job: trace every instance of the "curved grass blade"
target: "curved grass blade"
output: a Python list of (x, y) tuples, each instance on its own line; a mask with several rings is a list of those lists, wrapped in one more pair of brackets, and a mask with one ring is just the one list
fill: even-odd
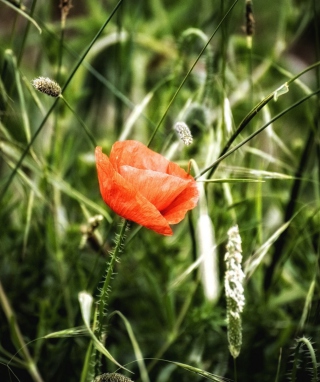
[(9, 7), (32, 23), (38, 30), (41, 35), (42, 31), (40, 27), (35, 20), (31, 17), (25, 12), (20, 8), (14, 5), (8, 1), (4, 0), (0, 0), (2, 2)]
[(111, 361), (117, 365), (119, 367), (125, 370), (130, 372), (130, 371), (118, 363), (104, 346), (98, 339), (93, 332), (90, 327), (90, 316), (93, 299), (92, 296), (85, 292), (80, 292), (78, 296), (79, 301), (81, 310), (82, 317), (90, 337), (93, 343), (97, 350), (98, 350), (104, 355)]
[(118, 314), (124, 323), (129, 336), (134, 350), (135, 356), (137, 360), (140, 371), (141, 378), (142, 382), (150, 382), (147, 371), (144, 361), (143, 356), (138, 343), (135, 337), (132, 327), (130, 323), (123, 314), (119, 311), (116, 311), (111, 314), (110, 314), (109, 318), (113, 315)]

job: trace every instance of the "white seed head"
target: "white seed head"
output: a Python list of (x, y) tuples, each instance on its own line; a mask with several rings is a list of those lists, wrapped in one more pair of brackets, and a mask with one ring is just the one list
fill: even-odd
[(225, 281), (225, 290), (227, 306), (227, 318), (228, 334), (229, 348), (231, 355), (235, 358), (239, 355), (242, 343), (242, 332), (241, 313), (243, 310), (245, 303), (243, 281), (245, 276), (241, 268), (242, 256), (241, 239), (237, 225), (228, 230), (228, 242), (226, 247), (227, 251), (224, 259), (226, 264)]
[(186, 123), (182, 122), (177, 122), (174, 127), (175, 130), (184, 144), (187, 146), (191, 145), (193, 141), (193, 138), (190, 130)]
[(35, 89), (43, 93), (53, 97), (58, 97), (61, 93), (61, 87), (54, 81), (49, 78), (45, 77), (39, 77), (31, 81), (31, 83)]

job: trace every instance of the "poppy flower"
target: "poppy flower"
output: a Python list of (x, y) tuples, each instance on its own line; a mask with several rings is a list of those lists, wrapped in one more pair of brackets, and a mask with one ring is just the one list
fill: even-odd
[(184, 218), (187, 211), (192, 209), (196, 206), (199, 196), (196, 182), (192, 176), (188, 174), (176, 164), (168, 160), (161, 155), (151, 150), (140, 142), (130, 140), (115, 143), (112, 148), (109, 157), (102, 153), (102, 147), (97, 147), (95, 151), (97, 171), (101, 195), (106, 204), (115, 212), (122, 217), (135, 222), (158, 233), (165, 235), (173, 235), (169, 224), (177, 224)]

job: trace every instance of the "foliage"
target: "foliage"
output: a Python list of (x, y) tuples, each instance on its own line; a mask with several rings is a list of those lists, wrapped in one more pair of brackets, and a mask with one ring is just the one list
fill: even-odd
[[(256, 381), (317, 380), (317, 349), (320, 343), (318, 321), (319, 279), (320, 83), (320, 3), (316, 0), (292, 0), (260, 2), (230, 1), (107, 0), (66, 2), (27, 1), (0, 0), (0, 7), (0, 334), (0, 374), (3, 381), (90, 381), (100, 373), (122, 373), (134, 381), (148, 382), (223, 380)], [(98, 320), (95, 307), (80, 307), (79, 292), (87, 291), (97, 302), (121, 221), (104, 203), (100, 195), (94, 157), (95, 144), (109, 154), (114, 141), (136, 139), (188, 170), (188, 164), (199, 185), (200, 199), (199, 206), (175, 227), (173, 237), (165, 237), (131, 223), (122, 247), (105, 290), (108, 300), (104, 306), (106, 335), (98, 340), (93, 333)], [(229, 352), (226, 319), (226, 301), (223, 289), (227, 232), (237, 223), (242, 243), (245, 304), (242, 315), (242, 343), (240, 355), (234, 361)], [(49, 78), (60, 85), (62, 93), (53, 98), (35, 90), (30, 82), (39, 77)], [(177, 122), (187, 124), (194, 142), (186, 147), (174, 128)], [(100, 361), (93, 348), (103, 342), (106, 348)], [(211, 296), (206, 293), (206, 285), (217, 281), (217, 288)], [(308, 347), (304, 357), (299, 353), (303, 344)], [(114, 360), (134, 374), (117, 367)], [(249, 32), (254, 27), (253, 37), (245, 34)]]

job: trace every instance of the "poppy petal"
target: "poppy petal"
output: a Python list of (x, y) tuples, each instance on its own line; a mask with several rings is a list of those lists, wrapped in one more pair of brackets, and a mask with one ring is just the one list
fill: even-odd
[(97, 169), (101, 195), (106, 203), (112, 210), (125, 219), (131, 220), (148, 228), (158, 233), (165, 235), (172, 235), (172, 231), (166, 219), (161, 214), (153, 204), (152, 204), (141, 194), (126, 180), (117, 172), (112, 163), (106, 155), (102, 153), (101, 147), (97, 147), (95, 152)]
[(162, 215), (166, 218), (169, 224), (176, 224), (183, 220), (185, 216), (186, 212), (194, 208), (197, 204), (199, 197), (199, 192), (195, 181), (194, 183), (184, 190), (165, 210), (161, 211)]
[(183, 179), (166, 174), (157, 172), (150, 170), (142, 170), (128, 166), (122, 166), (119, 171), (121, 175), (161, 212), (161, 211), (165, 209), (190, 185), (190, 180)]
[(117, 172), (121, 166), (128, 165), (140, 169), (147, 169), (156, 171), (160, 173), (165, 173), (177, 176), (181, 178), (187, 178), (188, 174), (176, 164), (168, 160), (163, 156), (153, 151), (141, 143), (136, 141), (129, 140), (127, 141), (116, 142), (113, 146), (110, 155), (110, 160)]

